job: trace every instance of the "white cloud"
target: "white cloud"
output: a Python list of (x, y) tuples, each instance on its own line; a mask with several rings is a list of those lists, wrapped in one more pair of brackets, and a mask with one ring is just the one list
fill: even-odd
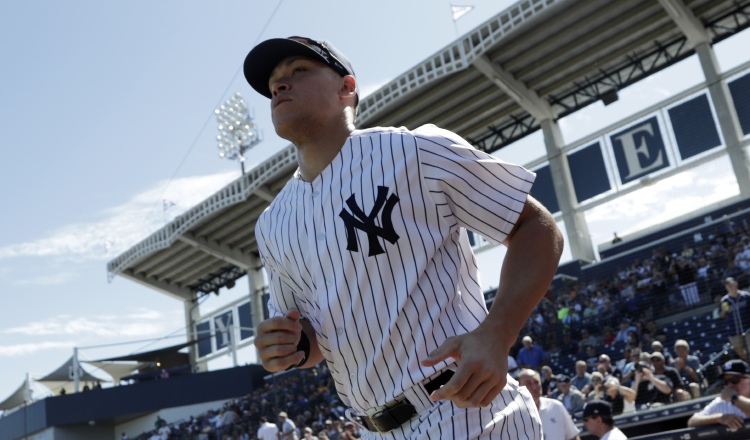
[[(166, 220), (170, 220), (213, 194), (218, 190), (237, 178), (237, 172), (233, 171), (212, 175), (184, 178), (169, 182), (161, 182), (153, 188), (136, 195), (131, 200), (102, 212), (102, 219), (96, 222), (71, 224), (61, 227), (47, 236), (34, 241), (11, 245), (0, 248), (0, 259), (29, 256), (46, 257), (56, 257), (77, 260), (107, 260), (119, 254), (164, 225)], [(53, 284), (61, 280), (38, 278), (34, 281), (29, 280), (28, 284)], [(164, 213), (162, 206), (163, 198), (176, 204)]]
[(66, 342), (62, 342), (44, 341), (45, 342), (15, 344), (11, 345), (0, 345), (0, 357), (14, 357), (27, 356), (41, 351), (61, 349), (69, 350), (75, 346), (75, 342), (70, 341)]
[(33, 337), (37, 336), (88, 337), (107, 338), (111, 339), (120, 337), (129, 338), (145, 338), (158, 337), (172, 331), (183, 324), (180, 319), (182, 314), (178, 312), (166, 315), (158, 311), (141, 308), (133, 312), (120, 315), (102, 315), (83, 317), (76, 317), (68, 315), (59, 315), (46, 320), (30, 322), (24, 325), (3, 329), (0, 333)]

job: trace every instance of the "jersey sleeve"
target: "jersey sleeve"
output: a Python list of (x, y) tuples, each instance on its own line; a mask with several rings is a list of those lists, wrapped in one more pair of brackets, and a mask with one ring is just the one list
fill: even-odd
[(432, 125), (426, 125), (412, 131), (417, 141), (419, 158), (424, 182), (434, 202), (442, 212), (443, 217), (453, 224), (478, 233), (495, 245), (500, 244), (512, 230), (522, 210), (529, 192), (535, 179), (535, 174), (517, 165), (505, 162), (486, 153), (477, 150), (456, 134)]

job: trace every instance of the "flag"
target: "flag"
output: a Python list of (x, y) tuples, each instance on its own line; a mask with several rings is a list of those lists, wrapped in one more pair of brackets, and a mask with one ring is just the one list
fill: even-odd
[(173, 202), (169, 200), (165, 199), (163, 199), (163, 211), (165, 212), (173, 206), (177, 205)]
[(472, 10), (475, 7), (472, 5), (451, 5), (452, 15), (454, 21), (456, 21), (463, 16)]

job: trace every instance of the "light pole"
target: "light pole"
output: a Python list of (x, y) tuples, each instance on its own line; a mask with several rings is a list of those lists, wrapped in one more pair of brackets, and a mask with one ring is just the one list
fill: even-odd
[(245, 158), (244, 154), (248, 149), (259, 143), (262, 139), (261, 135), (257, 129), (252, 116), (249, 114), (247, 106), (239, 91), (231, 97), (215, 111), (218, 124), (219, 135), (217, 137), (217, 144), (219, 151), (219, 157), (240, 161), (243, 176), (245, 172), (244, 165)]

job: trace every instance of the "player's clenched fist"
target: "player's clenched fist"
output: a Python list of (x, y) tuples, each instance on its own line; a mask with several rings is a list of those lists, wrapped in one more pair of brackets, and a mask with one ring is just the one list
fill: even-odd
[(279, 372), (299, 363), (304, 357), (304, 352), (296, 349), (301, 337), (302, 327), (300, 320), (300, 311), (293, 309), (287, 312), (286, 316), (271, 318), (260, 323), (257, 329), (258, 333), (254, 342), (264, 368), (271, 372)]

